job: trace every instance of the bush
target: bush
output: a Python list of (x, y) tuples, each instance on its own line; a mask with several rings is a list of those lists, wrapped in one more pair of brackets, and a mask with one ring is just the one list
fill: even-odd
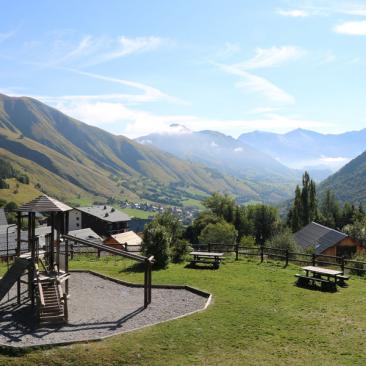
[[(219, 222), (214, 224), (209, 224), (203, 229), (199, 238), (199, 242), (203, 244), (220, 244), (213, 248), (217, 250), (222, 250), (226, 248), (226, 246), (235, 244), (238, 234), (238, 233), (234, 226), (224, 221)], [(219, 247), (221, 243), (222, 247)]]
[(164, 227), (154, 222), (153, 222), (145, 226), (144, 233), (144, 238), (141, 246), (141, 250), (144, 255), (148, 257), (150, 256), (154, 256), (155, 262), (155, 266), (161, 268), (165, 268), (169, 265), (170, 243), (169, 235)]
[(358, 261), (355, 263), (352, 262), (350, 263), (352, 268), (350, 271), (351, 274), (360, 276), (364, 276), (365, 274), (366, 269), (365, 267), (365, 263), (360, 263), (362, 262), (366, 262), (366, 256), (359, 253), (356, 253), (352, 258), (353, 261)]
[(286, 228), (274, 235), (271, 239), (267, 240), (266, 245), (267, 247), (286, 250), (287, 249), (292, 252), (297, 252), (301, 251), (297, 244), (291, 231), (289, 228)]
[(170, 256), (171, 254), (171, 260), (175, 263), (182, 262), (190, 251), (192, 250), (192, 248), (187, 240), (179, 239), (174, 243), (173, 243), (171, 247), (171, 251)]
[(240, 241), (240, 245), (243, 246), (247, 248), (253, 248), (258, 247), (256, 243), (255, 238), (252, 236), (243, 236)]
[(0, 178), (0, 189), (8, 189), (9, 187), (9, 186), (4, 179)]

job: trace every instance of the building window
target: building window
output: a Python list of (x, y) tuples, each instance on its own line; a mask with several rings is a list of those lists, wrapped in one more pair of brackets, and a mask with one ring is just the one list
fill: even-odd
[(76, 219), (78, 222), (80, 218), (78, 217), (76, 217)]
[(76, 223), (76, 226), (79, 227), (80, 226), (79, 223)]

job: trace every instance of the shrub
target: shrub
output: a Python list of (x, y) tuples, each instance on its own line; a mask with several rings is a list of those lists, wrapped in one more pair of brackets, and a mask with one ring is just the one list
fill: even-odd
[(174, 243), (173, 243), (171, 247), (171, 251), (170, 256), (171, 254), (171, 260), (175, 263), (182, 262), (190, 251), (192, 250), (191, 246), (190, 246), (188, 241), (183, 239), (179, 239)]
[(240, 245), (249, 248), (253, 248), (257, 247), (257, 245), (254, 237), (252, 236), (243, 236), (240, 241)]
[[(215, 250), (222, 250), (226, 248), (226, 246), (235, 244), (238, 234), (238, 233), (234, 226), (224, 221), (221, 221), (214, 224), (209, 224), (203, 229), (199, 238), (199, 242), (203, 244), (219, 244), (219, 245), (215, 246)], [(220, 244), (223, 245), (220, 247)]]
[(350, 271), (351, 274), (355, 275), (364, 276), (365, 274), (366, 269), (365, 267), (365, 263), (360, 263), (362, 262), (366, 262), (366, 256), (359, 253), (356, 253), (352, 258), (353, 261), (357, 261), (356, 263), (352, 262), (350, 263), (352, 268)]
[(165, 268), (169, 265), (170, 243), (170, 239), (168, 234), (165, 228), (155, 222), (151, 222), (151, 223), (145, 226), (144, 233), (144, 238), (142, 243), (141, 248), (142, 253), (146, 256), (154, 256), (155, 262), (155, 266), (161, 268)]
[(268, 247), (285, 250), (287, 249), (292, 252), (297, 252), (301, 251), (297, 244), (291, 231), (289, 228), (286, 228), (281, 231), (274, 235), (273, 235), (271, 239), (267, 240), (266, 245)]

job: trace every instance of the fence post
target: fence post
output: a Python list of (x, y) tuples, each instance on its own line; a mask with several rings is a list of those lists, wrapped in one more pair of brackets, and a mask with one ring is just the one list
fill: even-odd
[(240, 259), (239, 258), (239, 243), (236, 243), (235, 249), (236, 255), (236, 260)]
[(97, 249), (97, 254), (98, 260), (100, 257), (101, 253), (100, 249)]
[(288, 265), (289, 259), (289, 251), (290, 250), (286, 249), (285, 254), (285, 267), (289, 266)]
[(345, 267), (344, 269), (345, 265), (345, 258), (343, 255), (341, 258), (341, 267), (342, 275), (344, 275), (344, 271)]
[(312, 265), (315, 266), (315, 263), (316, 257), (314, 252), (312, 255)]
[(260, 251), (261, 263), (263, 262), (264, 258), (264, 247), (261, 243), (260, 247)]
[(208, 243), (208, 252), (211, 252), (211, 243)]

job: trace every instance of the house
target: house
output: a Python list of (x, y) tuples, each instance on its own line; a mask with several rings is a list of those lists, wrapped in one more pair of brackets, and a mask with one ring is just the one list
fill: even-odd
[(133, 231), (128, 231), (126, 232), (112, 235), (106, 239), (105, 239), (104, 243), (108, 245), (112, 246), (118, 249), (124, 249), (128, 251), (134, 251), (138, 252), (141, 248), (142, 238)]
[[(0, 257), (6, 257), (9, 253), (9, 257), (15, 255), (16, 250), (17, 246), (17, 229), (14, 225), (8, 230), (4, 230), (0, 229)], [(41, 226), (36, 228), (35, 229), (35, 235), (38, 237), (40, 249), (46, 244), (46, 236), (51, 233), (51, 226)], [(28, 236), (28, 232), (22, 230), (20, 233), (22, 242), (21, 243), (21, 251), (24, 252), (28, 250), (28, 242), (27, 244)]]
[(131, 219), (127, 214), (112, 207), (107, 205), (94, 205), (96, 206), (74, 208), (69, 214), (69, 229), (70, 231), (88, 228), (92, 229), (96, 233), (101, 236), (109, 236), (118, 233), (127, 231), (129, 222)]
[(2, 208), (0, 208), (0, 226), (7, 226), (8, 224), (7, 218), (6, 217), (5, 210)]
[(366, 253), (365, 247), (360, 243), (346, 234), (331, 228), (322, 225), (315, 222), (312, 222), (294, 234), (294, 238), (299, 246), (306, 250), (311, 248), (315, 248), (315, 253), (320, 254), (334, 256), (344, 256), (348, 258), (352, 257), (356, 253)]
[[(89, 228), (83, 228), (85, 229), (73, 230), (68, 232), (68, 235), (70, 235), (80, 239), (91, 241), (98, 244), (103, 244), (103, 239), (96, 233), (93, 230)], [(71, 243), (72, 247), (70, 247), (70, 249), (73, 253), (78, 252), (84, 252), (93, 253), (98, 251), (94, 248), (82, 245), (82, 244), (75, 243)]]

